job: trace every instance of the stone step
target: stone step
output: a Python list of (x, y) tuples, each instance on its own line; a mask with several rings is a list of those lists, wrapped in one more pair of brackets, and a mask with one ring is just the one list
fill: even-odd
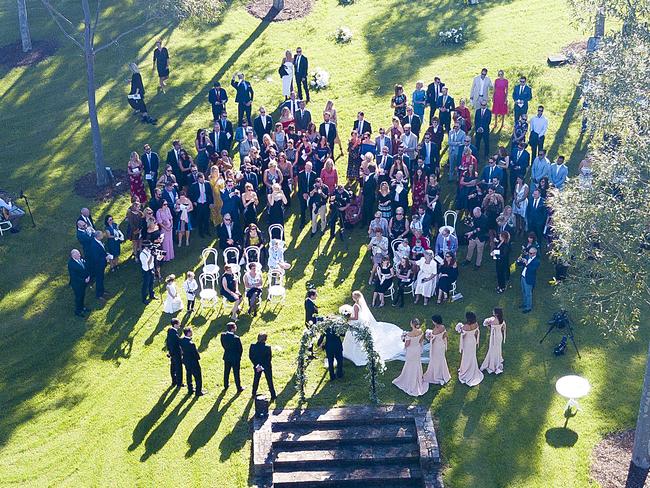
[(284, 410), (273, 414), (273, 423), (304, 421), (313, 420), (323, 421), (328, 420), (353, 421), (361, 419), (400, 420), (412, 420), (416, 410), (410, 407), (398, 405), (390, 405), (386, 406), (343, 407), (336, 407), (328, 409), (324, 408), (316, 408), (304, 410)]
[(298, 427), (311, 428), (348, 427), (371, 425), (374, 426), (412, 424), (414, 422), (413, 418), (395, 417), (373, 417), (369, 418), (349, 417), (340, 416), (342, 417), (312, 419), (310, 418), (300, 418), (283, 421), (278, 421), (274, 420), (272, 427), (275, 432), (290, 430)]
[(334, 445), (365, 444), (369, 445), (380, 444), (400, 444), (417, 442), (417, 433), (415, 425), (408, 425), (362, 426), (318, 429), (297, 427), (289, 431), (271, 433), (271, 440), (274, 448), (293, 448), (308, 449), (312, 446), (321, 446), (326, 447)]
[(273, 488), (292, 488), (296, 487), (305, 488), (336, 487), (365, 487), (370, 486), (395, 487), (422, 487), (422, 474), (418, 466), (390, 466), (352, 469), (346, 468), (334, 468), (312, 471), (273, 472)]
[(358, 466), (400, 464), (419, 463), (419, 448), (414, 443), (394, 446), (390, 445), (358, 446), (343, 446), (337, 449), (314, 449), (295, 451), (276, 451), (273, 463), (273, 469), (278, 471), (297, 470), (310, 470), (333, 466)]

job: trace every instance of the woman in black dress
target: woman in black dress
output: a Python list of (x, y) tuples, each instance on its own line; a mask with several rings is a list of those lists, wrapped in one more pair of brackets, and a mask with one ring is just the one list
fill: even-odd
[(376, 268), (374, 282), (375, 286), (374, 291), (372, 305), (377, 307), (376, 300), (379, 299), (379, 307), (383, 307), (385, 304), (385, 294), (390, 290), (394, 275), (394, 270), (389, 257), (384, 255), (380, 265)]
[(438, 296), (437, 303), (439, 304), (448, 298), (452, 288), (452, 286), (456, 281), (458, 277), (458, 270), (456, 261), (454, 255), (448, 251), (445, 255), (443, 264), (439, 267)]
[(510, 257), (509, 259), (510, 249), (510, 234), (507, 232), (500, 232), (498, 240), (494, 249), (491, 253), (494, 260), (495, 260), (497, 279), (497, 287), (496, 289), (497, 293), (503, 293), (506, 288), (506, 283), (509, 277)]
[(287, 200), (283, 192), (279, 183), (273, 183), (271, 192), (267, 196), (268, 206), (267, 204), (268, 211), (269, 225), (277, 224), (284, 225), (284, 208), (287, 204)]
[(162, 42), (163, 41), (159, 40), (156, 42), (156, 46), (153, 53), (153, 69), (157, 69), (158, 74), (159, 78), (159, 90), (165, 93), (164, 89), (166, 85), (165, 81), (169, 78), (169, 53), (166, 47), (162, 47)]
[(142, 122), (154, 124), (156, 123), (156, 119), (151, 118), (148, 114), (144, 99), (145, 91), (141, 75), (137, 66), (135, 63), (130, 63), (129, 67), (132, 73), (132, 76), (130, 81), (131, 87), (128, 97), (128, 103), (134, 110), (142, 116)]

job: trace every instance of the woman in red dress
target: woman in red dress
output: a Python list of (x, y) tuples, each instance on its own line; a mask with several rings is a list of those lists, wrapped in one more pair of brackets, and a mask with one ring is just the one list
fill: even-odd
[(492, 130), (496, 129), (498, 115), (501, 117), (501, 123), (500, 128), (503, 128), (505, 115), (508, 113), (508, 87), (509, 83), (507, 79), (505, 79), (503, 70), (499, 70), (497, 79), (494, 82), (494, 88), (492, 109), (492, 113), (494, 117), (494, 125)]
[(466, 102), (463, 97), (460, 101), (459, 105), (456, 109), (457, 114), (463, 119), (463, 123), (459, 124), (461, 129), (468, 135), (472, 126), (472, 122), (470, 110), (466, 106)]
[(144, 186), (143, 177), (144, 167), (137, 152), (133, 151), (127, 166), (127, 171), (129, 176), (130, 190), (131, 196), (136, 198), (141, 202), (146, 202), (147, 198)]
[(412, 197), (413, 201), (412, 208), (413, 214), (416, 214), (419, 207), (425, 205), (426, 184), (427, 178), (422, 168), (417, 168), (413, 176), (412, 187)]

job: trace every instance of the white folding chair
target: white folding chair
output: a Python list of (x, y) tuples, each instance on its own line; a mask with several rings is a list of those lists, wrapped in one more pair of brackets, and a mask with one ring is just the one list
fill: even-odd
[(257, 263), (260, 270), (261, 268), (261, 261), (260, 259), (261, 255), (261, 251), (260, 247), (256, 246), (249, 246), (244, 249), (244, 260), (246, 265), (246, 269), (248, 269), (251, 263)]
[(449, 226), (453, 229), (452, 234), (456, 235), (456, 225), (458, 216), (457, 212), (452, 210), (449, 210), (444, 213), (444, 222), (445, 226)]
[(6, 220), (2, 220), (4, 221), (0, 221), (0, 235), (1, 237), (4, 233), (5, 232), (10, 230), (13, 226), (11, 222), (12, 221)]
[(215, 309), (218, 304), (218, 297), (216, 289), (217, 277), (211, 274), (202, 273), (199, 277), (200, 289), (199, 295), (201, 308), (207, 305), (207, 306), (212, 305)]
[(391, 247), (395, 255), (397, 252), (398, 247), (401, 243), (405, 241), (405, 239), (401, 238), (397, 238), (391, 242)]
[(240, 271), (240, 252), (238, 248), (234, 247), (228, 247), (223, 251), (224, 265), (228, 264), (231, 268), (233, 273), (236, 277), (236, 281), (239, 281)]
[(269, 241), (275, 238), (279, 239), (283, 241), (285, 240), (284, 229), (284, 227), (280, 224), (271, 224), (268, 229), (269, 237)]
[(282, 303), (286, 297), (286, 289), (284, 285), (284, 274), (282, 270), (274, 269), (269, 271), (268, 276), (267, 301), (273, 301), (274, 298), (280, 298)]
[(202, 251), (201, 255), (203, 264), (202, 272), (207, 275), (217, 277), (220, 269), (217, 263), (218, 257), (218, 251), (214, 248), (207, 248)]

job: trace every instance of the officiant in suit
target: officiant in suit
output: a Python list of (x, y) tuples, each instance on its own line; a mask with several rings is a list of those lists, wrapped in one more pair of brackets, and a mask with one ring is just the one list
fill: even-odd
[[(333, 381), (337, 378), (343, 378), (343, 347), (341, 339), (336, 330), (333, 326), (329, 326), (318, 340), (317, 345), (325, 350), (328, 362), (328, 369), (330, 376), (330, 380)], [(334, 359), (337, 363), (336, 376), (334, 373)], [(323, 341), (326, 343), (323, 345)]]
[(257, 395), (257, 391), (262, 374), (265, 376), (269, 388), (270, 396), (270, 401), (276, 400), (276, 394), (273, 383), (272, 372), (272, 352), (271, 347), (266, 344), (267, 338), (267, 333), (259, 333), (255, 344), (251, 344), (249, 350), (249, 358), (253, 365), (254, 371), (254, 378), (252, 388), (252, 394), (253, 398)]
[(302, 54), (302, 47), (298, 47), (294, 57), (295, 77), (298, 90), (298, 98), (303, 101), (303, 87), (305, 92), (305, 97), (306, 103), (310, 101), (308, 77), (309, 69), (308, 58)]
[(213, 84), (213, 88), (209, 91), (208, 100), (211, 105), (213, 116), (213, 121), (217, 122), (223, 110), (225, 109), (228, 98), (226, 90), (222, 88), (219, 81), (215, 81)]
[(236, 387), (238, 392), (241, 392), (245, 389), (241, 386), (240, 377), (240, 364), (243, 351), (241, 340), (236, 334), (237, 326), (235, 322), (229, 322), (227, 325), (227, 331), (222, 333), (220, 338), (221, 344), (224, 349), (223, 359), (224, 363), (224, 390), (228, 389), (229, 385), (229, 379), (231, 370), (232, 370)]
[(254, 92), (251, 85), (244, 78), (244, 73), (238, 73), (231, 79), (231, 85), (236, 91), (236, 96), (235, 101), (238, 105), (238, 125), (241, 126), (245, 115), (249, 127), (251, 124), (251, 117), (252, 103), (254, 95)]
[(75, 299), (75, 315), (78, 316), (83, 317), (84, 312), (90, 311), (85, 307), (84, 303), (86, 287), (90, 281), (90, 275), (88, 266), (77, 249), (73, 249), (70, 254), (70, 257), (68, 261), (69, 284), (74, 293)]

